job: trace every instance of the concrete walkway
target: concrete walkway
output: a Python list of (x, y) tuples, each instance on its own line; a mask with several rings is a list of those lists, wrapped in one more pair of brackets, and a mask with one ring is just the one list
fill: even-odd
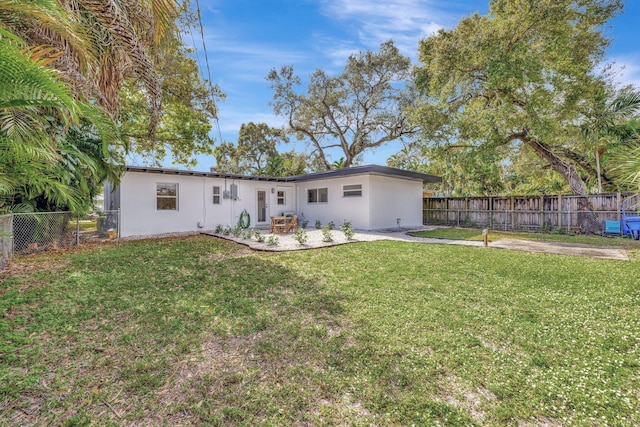
[[(483, 242), (475, 241), (416, 237), (408, 234), (409, 230), (393, 230), (377, 232), (356, 231), (352, 240), (347, 240), (342, 232), (338, 230), (332, 230), (333, 242), (322, 242), (322, 230), (307, 229), (307, 241), (303, 246), (293, 239), (293, 234), (281, 235), (276, 235), (278, 239), (278, 245), (270, 246), (266, 243), (261, 243), (254, 239), (243, 239), (239, 237), (225, 236), (209, 232), (202, 233), (243, 244), (255, 250), (268, 251), (287, 251), (318, 248), (365, 241), (388, 240), (407, 241), (432, 244), (444, 244), (483, 247)], [(489, 248), (495, 248), (564, 255), (616, 260), (630, 261), (627, 251), (623, 248), (573, 244), (557, 242), (548, 242), (511, 239), (502, 239), (488, 244)], [(434, 229), (426, 227), (422, 230)]]
[(533, 252), (538, 252), (555, 254), (587, 257), (604, 259), (608, 259), (629, 261), (629, 257), (627, 251), (622, 248), (598, 246), (569, 244), (570, 243), (532, 241), (511, 239), (501, 239), (488, 245), (492, 247)]

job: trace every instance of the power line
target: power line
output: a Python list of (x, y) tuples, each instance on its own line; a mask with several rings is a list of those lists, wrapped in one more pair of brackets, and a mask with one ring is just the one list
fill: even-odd
[(200, 28), (200, 32), (202, 43), (205, 59), (206, 67), (207, 71), (208, 81), (211, 93), (214, 100), (214, 104), (216, 107), (215, 121), (220, 143), (223, 142), (219, 123), (218, 116), (218, 109), (217, 105), (215, 101), (215, 92), (213, 88), (210, 68), (206, 46), (204, 34), (204, 27), (202, 23), (201, 12), (199, 1), (200, 0), (196, 0), (197, 15), (198, 21)]

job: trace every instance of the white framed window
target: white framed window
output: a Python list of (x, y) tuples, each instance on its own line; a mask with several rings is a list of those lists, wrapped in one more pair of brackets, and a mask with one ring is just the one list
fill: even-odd
[(156, 183), (157, 210), (178, 210), (178, 183)]
[(221, 187), (219, 186), (213, 186), (213, 195), (212, 200), (213, 204), (221, 204)]
[(308, 194), (307, 201), (309, 203), (328, 203), (328, 188), (319, 188), (317, 189), (307, 189), (307, 196)]
[(353, 184), (351, 185), (343, 185), (343, 197), (362, 197), (362, 184)]
[(286, 205), (286, 192), (282, 190), (278, 190), (277, 193), (277, 205)]

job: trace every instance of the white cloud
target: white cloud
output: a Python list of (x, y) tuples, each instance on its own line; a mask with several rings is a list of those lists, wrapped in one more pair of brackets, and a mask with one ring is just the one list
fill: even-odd
[(609, 58), (611, 65), (611, 70), (613, 73), (614, 79), (617, 86), (622, 86), (631, 85), (635, 86), (636, 90), (640, 90), (640, 55), (633, 55), (629, 56), (620, 56)]
[[(271, 68), (275, 68), (285, 65), (293, 65), (308, 62), (312, 57), (307, 50), (292, 48), (282, 44), (278, 45), (244, 40), (240, 37), (234, 37), (233, 32), (226, 31), (222, 28), (209, 29), (205, 26), (205, 42), (212, 78), (215, 83), (221, 84), (220, 76), (228, 75), (235, 82), (252, 83), (263, 82)], [(203, 52), (203, 44), (199, 32), (195, 30), (194, 34), (186, 33), (182, 37), (184, 44), (195, 49), (199, 65), (202, 71), (206, 73), (205, 56)]]
[(353, 22), (353, 27), (357, 29), (357, 34), (361, 43), (368, 48), (376, 47), (386, 40), (392, 39), (403, 53), (415, 57), (419, 40), (436, 32), (441, 28), (453, 26), (460, 19), (460, 14), (453, 11), (456, 3), (448, 2), (438, 2), (431, 0), (324, 0), (322, 9), (324, 14), (340, 20)]
[[(226, 109), (222, 108), (219, 115), (220, 129), (222, 133), (230, 133), (237, 136), (237, 134), (242, 124), (251, 122), (258, 123), (265, 123), (271, 127), (279, 128), (283, 126), (284, 118), (276, 116), (272, 113), (254, 110), (255, 111), (249, 111), (245, 107), (244, 111), (237, 109)], [(234, 138), (231, 142), (236, 142)], [(223, 137), (228, 140), (224, 134)]]

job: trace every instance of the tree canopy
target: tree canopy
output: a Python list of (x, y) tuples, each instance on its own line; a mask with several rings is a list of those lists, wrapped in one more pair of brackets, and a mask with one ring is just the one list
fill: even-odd
[(241, 125), (237, 145), (226, 141), (215, 148), (214, 153), (216, 160), (216, 171), (239, 174), (274, 176), (289, 176), (302, 174), (308, 170), (308, 164), (314, 164), (313, 160), (304, 153), (298, 153), (292, 150), (288, 152), (280, 153), (277, 149), (278, 143), (289, 142), (286, 133), (281, 129), (273, 128), (264, 123), (250, 123)]
[[(192, 153), (211, 152), (210, 119), (216, 115), (214, 100), (222, 95), (217, 88), (200, 81), (195, 63), (181, 41), (176, 20), (188, 11), (188, 1), (181, 4), (173, 0), (153, 0), (101, 1), (91, 0), (67, 1), (36, 0), (27, 2), (0, 0), (0, 101), (0, 210), (30, 206), (37, 209), (58, 209), (87, 210), (102, 180), (107, 178), (117, 182), (125, 150), (130, 147), (139, 155), (163, 157), (167, 147), (179, 163), (188, 164)], [(164, 102), (165, 114), (160, 114)]]
[(282, 130), (270, 127), (264, 123), (257, 123), (250, 122), (247, 124), (242, 124), (239, 133), (237, 144), (226, 142), (215, 148), (214, 152), (216, 159), (216, 169), (221, 172), (256, 175), (262, 175), (266, 174), (269, 159), (278, 155), (276, 147), (279, 141), (286, 141), (286, 136)]
[(116, 169), (111, 157), (104, 147), (117, 139), (116, 128), (99, 107), (75, 100), (69, 87), (59, 79), (56, 71), (47, 67), (47, 48), (30, 48), (19, 38), (5, 31), (0, 31), (0, 210), (14, 209), (27, 210), (63, 207), (77, 211), (90, 208), (95, 181), (113, 174)]
[(414, 101), (414, 94), (410, 85), (404, 83), (409, 78), (410, 59), (400, 54), (392, 40), (381, 44), (379, 52), (363, 52), (350, 56), (342, 73), (333, 78), (320, 68), (311, 74), (306, 95), (297, 91), (301, 81), (291, 66), (283, 66), (280, 70), (272, 69), (267, 78), (274, 92), (272, 106), (276, 114), (286, 119), (287, 132), (293, 134), (300, 140), (308, 141), (325, 169), (332, 169), (330, 150), (338, 150), (345, 159), (340, 164), (344, 167), (350, 167), (359, 155), (367, 150), (373, 149), (391, 141), (415, 135), (416, 127), (405, 117), (405, 109)]
[(510, 153), (520, 151), (533, 154), (564, 178), (573, 193), (584, 195), (589, 193), (588, 181), (597, 180), (598, 170), (591, 156), (594, 147), (586, 147), (583, 127), (593, 119), (592, 99), (606, 87), (604, 79), (595, 72), (609, 43), (603, 32), (607, 22), (622, 9), (621, 0), (542, 0), (530, 1), (492, 0), (488, 14), (484, 16), (476, 14), (461, 21), (454, 30), (440, 30), (436, 35), (422, 40), (419, 47), (421, 65), (416, 68), (414, 74), (416, 85), (421, 94), (419, 105), (414, 111), (414, 117), (421, 126), (423, 143), (444, 153), (459, 150), (473, 151), (479, 155), (502, 154), (491, 161), (504, 161)]

